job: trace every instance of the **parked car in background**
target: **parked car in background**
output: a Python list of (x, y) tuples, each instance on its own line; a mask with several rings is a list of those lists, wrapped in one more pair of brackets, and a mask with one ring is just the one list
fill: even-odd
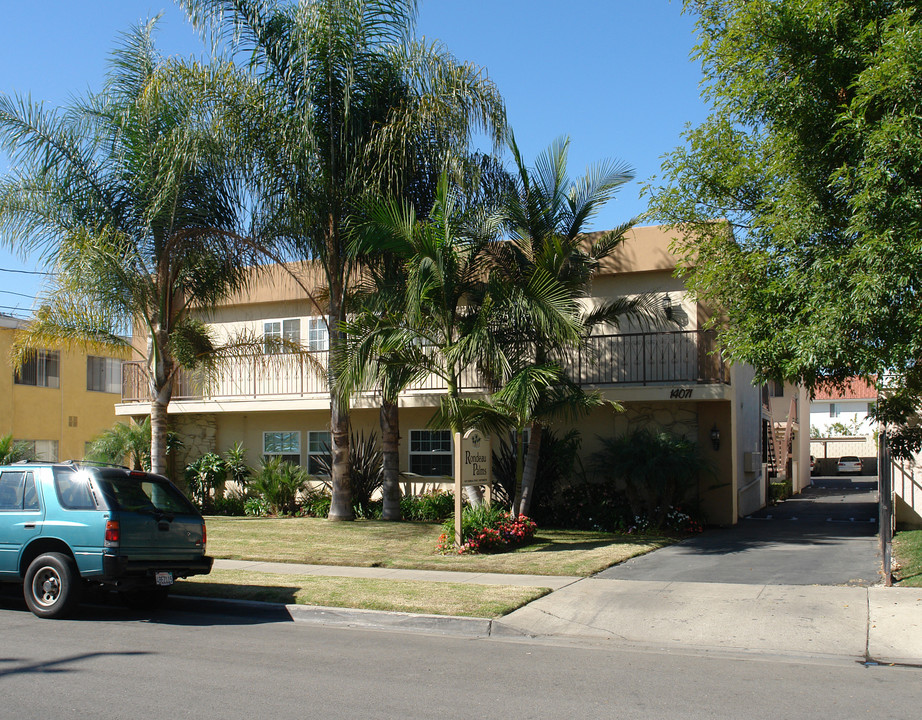
[(85, 587), (115, 590), (130, 608), (152, 609), (164, 601), (175, 579), (210, 572), (213, 559), (205, 555), (206, 531), (202, 515), (176, 487), (162, 476), (115, 467), (90, 467), (78, 464), (29, 462), (0, 465), (0, 581), (22, 583), (26, 603), (35, 615), (45, 618), (63, 617), (73, 612)]
[(816, 466), (816, 462), (815, 457), (811, 453), (810, 458), (810, 475), (814, 474)]
[(861, 474), (863, 469), (863, 464), (860, 458), (856, 456), (843, 456), (838, 459), (837, 468), (838, 474), (843, 475), (854, 475)]

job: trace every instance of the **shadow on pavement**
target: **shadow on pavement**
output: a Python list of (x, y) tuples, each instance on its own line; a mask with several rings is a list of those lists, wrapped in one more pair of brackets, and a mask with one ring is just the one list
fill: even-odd
[(876, 482), (863, 479), (817, 479), (804, 492), (777, 505), (764, 508), (729, 528), (712, 528), (681, 543), (629, 561), (599, 573), (597, 578), (696, 582), (713, 582), (777, 584), (872, 585), (880, 581), (876, 536), (878, 532)]

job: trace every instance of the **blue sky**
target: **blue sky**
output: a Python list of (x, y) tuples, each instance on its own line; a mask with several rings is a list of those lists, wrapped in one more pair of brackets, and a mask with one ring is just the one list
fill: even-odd
[[(703, 121), (706, 109), (699, 95), (700, 66), (688, 57), (695, 40), (693, 18), (682, 14), (679, 0), (450, 0), (421, 0), (418, 35), (440, 40), (459, 59), (483, 66), (506, 99), (508, 117), (525, 157), (530, 161), (559, 135), (570, 136), (570, 176), (580, 175), (588, 165), (607, 157), (633, 166), (638, 180), (623, 189), (594, 221), (593, 230), (613, 226), (646, 210), (639, 194), (640, 183), (658, 172), (662, 155), (679, 144), (684, 125)], [(206, 51), (178, 8), (164, 0), (44, 0), (32, 3), (6, 3), (0, 31), (0, 92), (27, 94), (54, 107), (101, 85), (107, 58), (121, 31), (162, 12), (157, 39), (160, 50), (171, 55), (204, 55)], [(42, 277), (2, 270), (41, 270), (35, 258), (21, 259), (3, 247), (0, 251), (0, 312), (27, 314)], [(0, 170), (6, 171), (7, 159), (0, 154)]]

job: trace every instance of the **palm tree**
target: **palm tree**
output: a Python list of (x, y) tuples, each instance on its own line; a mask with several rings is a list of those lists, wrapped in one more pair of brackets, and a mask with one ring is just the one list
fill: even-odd
[[(417, 0), (303, 0), (293, 5), (263, 0), (180, 0), (195, 23), (248, 54), (264, 97), (262, 104), (241, 109), (238, 115), (249, 123), (248, 136), (255, 139), (253, 177), (257, 179), (264, 238), (287, 240), (288, 254), (314, 261), (321, 267), (327, 285), (322, 292), (305, 282), (301, 283), (308, 301), (326, 309), (331, 356), (338, 354), (343, 343), (347, 293), (355, 266), (348, 252), (344, 223), (370, 193), (411, 191), (414, 184), (429, 180), (447, 152), (466, 149), (473, 128), (480, 128), (500, 139), (505, 117), (501, 98), (493, 85), (475, 65), (460, 64), (438, 44), (426, 45), (413, 39)], [(353, 519), (349, 474), (349, 398), (334, 392), (331, 397), (332, 477), (333, 496), (329, 519)], [(331, 363), (330, 388), (337, 388), (336, 363)]]
[[(240, 221), (243, 206), (229, 155), (221, 149), (222, 132), (215, 100), (236, 91), (226, 65), (201, 66), (162, 58), (152, 46), (153, 21), (126, 34), (120, 48), (114, 53), (104, 90), (56, 114), (25, 98), (0, 97), (0, 137), (17, 168), (0, 182), (0, 238), (24, 251), (40, 249), (56, 266), (57, 280), (45, 293), (35, 317), (17, 341), (13, 353), (20, 363), (30, 350), (56, 341), (68, 346), (130, 349), (145, 360), (151, 400), (151, 470), (166, 472), (167, 410), (178, 369), (202, 367), (220, 352), (196, 316), (245, 283), (244, 258), (236, 240), (244, 233)], [(132, 330), (148, 344), (132, 346), (124, 337)]]
[[(614, 298), (598, 306), (585, 307), (590, 293), (590, 282), (602, 259), (614, 252), (635, 219), (603, 234), (592, 244), (583, 236), (588, 223), (619, 188), (634, 177), (629, 166), (603, 161), (572, 183), (567, 175), (568, 138), (558, 139), (537, 159), (534, 169), (527, 167), (511, 131), (507, 140), (515, 162), (514, 191), (508, 194), (501, 214), (509, 242), (494, 244), (495, 273), (504, 287), (515, 288), (542, 283), (555, 284), (564, 295), (580, 332), (576, 337), (557, 326), (536, 324), (524, 304), (513, 301), (502, 303), (501, 321), (496, 324), (498, 339), (511, 361), (508, 367), (500, 369), (498, 383), (504, 386), (494, 400), (508, 413), (517, 432), (517, 491), (512, 510), (516, 515), (529, 513), (544, 424), (561, 415), (577, 416), (605, 403), (598, 394), (584, 392), (562, 369), (566, 355), (600, 323), (616, 327), (624, 316), (649, 317), (656, 311), (650, 297)], [(524, 429), (529, 429), (528, 453), (523, 453), (522, 438)]]

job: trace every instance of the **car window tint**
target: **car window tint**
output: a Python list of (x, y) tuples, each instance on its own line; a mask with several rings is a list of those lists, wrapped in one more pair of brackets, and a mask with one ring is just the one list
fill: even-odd
[(33, 473), (26, 473), (24, 486), (23, 501), (23, 510), (40, 510), (40, 505), (37, 490)]
[(89, 484), (89, 478), (83, 473), (69, 472), (65, 473), (55, 473), (55, 488), (62, 507), (72, 510), (96, 510), (96, 505)]
[(0, 510), (18, 510), (22, 508), (24, 472), (19, 471), (17, 472), (8, 472), (0, 473)]
[(119, 509), (135, 512), (157, 510), (168, 513), (193, 513), (197, 512), (188, 500), (172, 485), (163, 481), (151, 480), (141, 480), (134, 478), (108, 476), (100, 480), (103, 492), (114, 500)]

